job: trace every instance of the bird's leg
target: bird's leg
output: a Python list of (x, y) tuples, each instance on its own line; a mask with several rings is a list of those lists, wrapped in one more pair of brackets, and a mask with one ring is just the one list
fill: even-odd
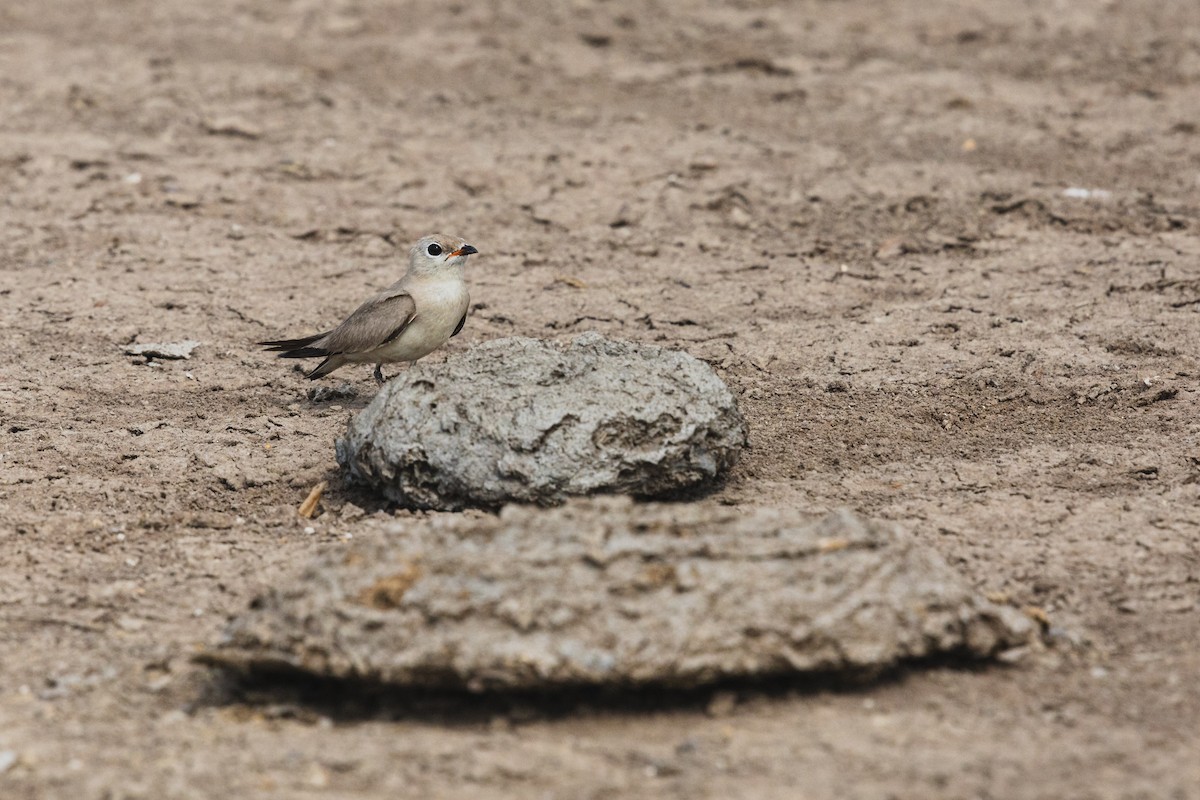
[(382, 363), (378, 363), (375, 368), (373, 375), (378, 384), (383, 385), (385, 381), (382, 371)]

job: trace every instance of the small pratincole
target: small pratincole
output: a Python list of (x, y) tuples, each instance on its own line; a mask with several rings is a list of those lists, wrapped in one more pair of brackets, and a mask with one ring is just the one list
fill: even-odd
[(374, 378), (383, 384), (382, 364), (417, 360), (440, 347), (460, 332), (466, 321), (470, 300), (463, 273), (467, 256), (478, 252), (475, 247), (456, 237), (433, 234), (420, 238), (411, 250), (408, 271), (400, 280), (363, 303), (338, 326), (329, 331), (301, 338), (258, 342), (270, 351), (278, 351), (281, 358), (321, 358), (325, 359), (306, 377), (310, 379), (323, 378), (347, 363), (375, 363)]

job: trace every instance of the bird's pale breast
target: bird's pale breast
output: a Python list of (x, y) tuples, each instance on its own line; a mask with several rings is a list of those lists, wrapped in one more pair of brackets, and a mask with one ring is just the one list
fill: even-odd
[(460, 280), (444, 280), (440, 281), (423, 281), (410, 287), (416, 309), (414, 319), (398, 338), (372, 352), (367, 360), (380, 362), (416, 360), (438, 348), (447, 342), (468, 308), (469, 298), (465, 283)]

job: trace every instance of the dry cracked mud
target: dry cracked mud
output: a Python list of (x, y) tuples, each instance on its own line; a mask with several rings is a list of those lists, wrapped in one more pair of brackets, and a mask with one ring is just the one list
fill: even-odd
[[(12, 0), (0, 5), (0, 319), (6, 356), (0, 364), (0, 794), (6, 798), (385, 797), (1158, 797), (1200, 797), (1200, 452), (1197, 392), (1200, 346), (1200, 4), (1167, 0), (1083, 0), (1043, 7), (1013, 0), (719, 2), (239, 2)], [(599, 703), (562, 716), (531, 708), (476, 717), (354, 716), (224, 698), (190, 657), (257, 594), (323, 548), (397, 519), (339, 483), (332, 443), (375, 392), (368, 368), (338, 375), (352, 384), (315, 402), (303, 377), (250, 343), (334, 322), (400, 271), (406, 241), (434, 229), (470, 238), (471, 318), (448, 352), (509, 335), (564, 339), (589, 331), (681, 349), (709, 362), (737, 395), (751, 442), (712, 502), (822, 513), (842, 505), (917, 533), (980, 593), (1044, 620), (1046, 643), (1005, 669), (904, 672), (865, 692), (799, 685), (769, 695), (744, 687), (649, 709)], [(186, 361), (126, 354), (129, 345), (199, 342)], [(296, 507), (319, 480), (331, 481), (317, 518), (299, 519)]]

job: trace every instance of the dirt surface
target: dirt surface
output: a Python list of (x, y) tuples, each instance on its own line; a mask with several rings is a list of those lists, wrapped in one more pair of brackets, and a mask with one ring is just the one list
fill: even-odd
[[(10, 0), (0, 6), (0, 321), (6, 353), (0, 372), (0, 795), (5, 798), (380, 797), (1200, 797), (1200, 421), (1196, 415), (1200, 344), (1200, 4), (1189, 2), (702, 2), (455, 3)], [(739, 395), (752, 443), (717, 500), (820, 511), (843, 505), (917, 529), (981, 591), (1047, 617), (1049, 642), (1005, 669), (913, 671), (870, 689), (742, 688), (649, 703), (596, 701), (563, 711), (462, 699), (435, 713), (373, 713), (369, 706), (245, 703), (188, 658), (261, 588), (385, 512), (337, 487), (332, 441), (375, 390), (367, 368), (344, 370), (358, 396), (310, 402), (303, 377), (250, 342), (320, 329), (399, 275), (407, 242), (435, 229), (463, 236), (482, 251), (469, 265), (474, 311), (451, 351), (504, 335), (564, 337), (584, 331), (671, 345), (710, 361)], [(127, 343), (201, 342), (186, 362), (124, 355)], [(318, 480), (333, 479), (321, 517), (303, 521), (295, 508)]]

